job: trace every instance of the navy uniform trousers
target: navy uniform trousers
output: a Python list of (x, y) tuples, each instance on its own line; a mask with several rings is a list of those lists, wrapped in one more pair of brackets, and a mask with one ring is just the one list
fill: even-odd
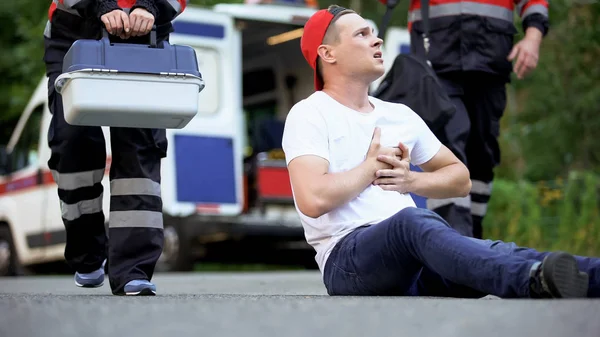
[[(45, 38), (45, 60), (48, 78), (48, 103), (52, 118), (48, 133), (48, 138), (51, 154), (48, 165), (58, 186), (58, 192), (66, 236), (65, 259), (75, 271), (86, 273), (99, 269), (107, 257), (109, 283), (114, 294), (123, 294), (125, 284), (134, 279), (151, 279), (158, 259), (162, 252), (163, 244), (163, 224), (160, 173), (161, 158), (166, 157), (167, 143), (165, 129), (110, 128), (112, 157), (109, 174), (110, 182), (110, 210), (107, 236), (102, 205), (103, 190), (102, 181), (106, 166), (106, 144), (101, 127), (73, 126), (65, 121), (61, 96), (55, 91), (54, 82), (62, 72), (62, 59), (75, 39), (71, 34), (80, 34), (91, 27), (65, 27), (55, 20), (52, 26), (51, 39)], [(110, 100), (111, 92), (97, 92)], [(132, 91), (131, 96), (145, 93)], [(142, 37), (140, 41), (149, 39)]]
[(469, 169), (472, 182), (472, 189), (470, 195), (464, 198), (432, 199), (427, 199), (427, 208), (433, 210), (445, 219), (455, 230), (466, 236), (478, 238), (483, 238), (482, 222), (486, 212), (492, 189), (492, 183), (494, 176), (494, 169), (500, 162), (500, 151), (498, 140), (500, 129), (500, 121), (506, 105), (506, 80), (498, 76), (482, 72), (461, 72), (457, 73), (438, 74), (440, 80), (456, 107), (456, 113), (441, 132), (435, 134)]

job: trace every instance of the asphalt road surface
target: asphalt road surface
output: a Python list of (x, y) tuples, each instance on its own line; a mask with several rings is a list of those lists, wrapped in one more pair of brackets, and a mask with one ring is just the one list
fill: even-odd
[(159, 274), (154, 278), (159, 294), (154, 297), (119, 297), (111, 295), (107, 281), (101, 289), (82, 289), (75, 287), (71, 277), (40, 277), (0, 278), (0, 337), (42, 336), (46, 337), (143, 336), (193, 337), (234, 336), (252, 337), (275, 336), (296, 337), (338, 336), (483, 337), (514, 337), (518, 336), (537, 337), (600, 337), (600, 300), (504, 300), (488, 297), (478, 300), (426, 298), (328, 297), (317, 272), (213, 273)]

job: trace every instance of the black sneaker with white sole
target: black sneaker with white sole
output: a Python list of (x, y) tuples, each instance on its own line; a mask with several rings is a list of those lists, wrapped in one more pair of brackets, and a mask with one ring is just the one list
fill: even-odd
[(570, 254), (563, 252), (553, 252), (546, 256), (542, 262), (537, 267), (532, 270), (530, 281), (530, 297), (535, 298), (579, 298), (586, 297), (588, 292), (589, 282), (588, 274), (579, 270), (576, 259)]

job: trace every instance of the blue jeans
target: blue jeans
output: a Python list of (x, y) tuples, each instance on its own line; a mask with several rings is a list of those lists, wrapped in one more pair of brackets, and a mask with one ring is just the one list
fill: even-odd
[[(324, 269), (324, 282), (329, 295), (431, 296), (477, 298), (490, 294), (505, 298), (516, 298), (529, 297), (530, 269), (541, 262), (548, 252), (539, 252), (533, 249), (519, 247), (513, 243), (506, 243), (499, 241), (481, 240), (463, 236), (453, 229), (438, 215), (430, 210), (411, 207), (406, 208), (376, 225), (359, 227), (339, 241), (330, 254)], [(576, 256), (580, 269), (588, 273), (590, 280), (589, 297), (600, 297), (600, 259)]]

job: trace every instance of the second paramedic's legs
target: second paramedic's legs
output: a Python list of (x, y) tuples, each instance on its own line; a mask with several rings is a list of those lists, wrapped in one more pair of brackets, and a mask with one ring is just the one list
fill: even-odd
[(471, 197), (471, 210), (473, 225), (473, 235), (477, 238), (482, 238), (483, 234), (482, 222), (487, 210), (487, 206), (491, 196), (494, 169), (500, 162), (500, 150), (498, 142), (500, 127), (500, 121), (506, 105), (506, 95), (505, 82), (490, 75), (482, 74), (473, 74), (469, 79), (469, 83), (466, 87), (465, 104), (467, 108), (471, 122), (471, 129), (466, 150), (468, 165), (472, 182)]
[[(48, 133), (48, 139), (51, 155), (48, 164), (54, 179), (58, 186), (58, 194), (60, 201), (60, 205), (51, 205), (51, 207), (61, 207), (63, 220), (66, 231), (66, 240), (65, 257), (68, 264), (76, 271), (80, 273), (89, 273), (100, 268), (106, 256), (106, 245), (105, 220), (102, 208), (103, 187), (101, 183), (104, 173), (106, 160), (105, 141), (102, 131), (100, 127), (90, 127), (72, 126), (65, 121), (61, 96), (54, 91), (54, 81), (60, 75), (62, 64), (58, 62), (46, 64), (49, 78), (48, 87), (48, 104), (52, 116)], [(68, 48), (69, 44), (46, 40), (46, 51), (47, 59), (62, 59)]]
[[(462, 81), (460, 76), (440, 76), (440, 80), (456, 107), (456, 113), (451, 119), (445, 127), (443, 132), (438, 132), (436, 135), (444, 145), (450, 149), (463, 163), (467, 164), (466, 148), (469, 135), (470, 123), (468, 114), (465, 106), (463, 102), (464, 94)], [(462, 197), (443, 199), (427, 199), (427, 208), (434, 211), (450, 224), (450, 226), (463, 235), (471, 237), (473, 232), (470, 207), (471, 203), (470, 196), (466, 197)]]
[(167, 143), (165, 130), (125, 128), (111, 128), (112, 161), (110, 175), (111, 199), (109, 221), (109, 281), (114, 294), (123, 294), (125, 285), (132, 280), (151, 280), (156, 263), (163, 250), (163, 223), (161, 189), (161, 158), (166, 157)]

